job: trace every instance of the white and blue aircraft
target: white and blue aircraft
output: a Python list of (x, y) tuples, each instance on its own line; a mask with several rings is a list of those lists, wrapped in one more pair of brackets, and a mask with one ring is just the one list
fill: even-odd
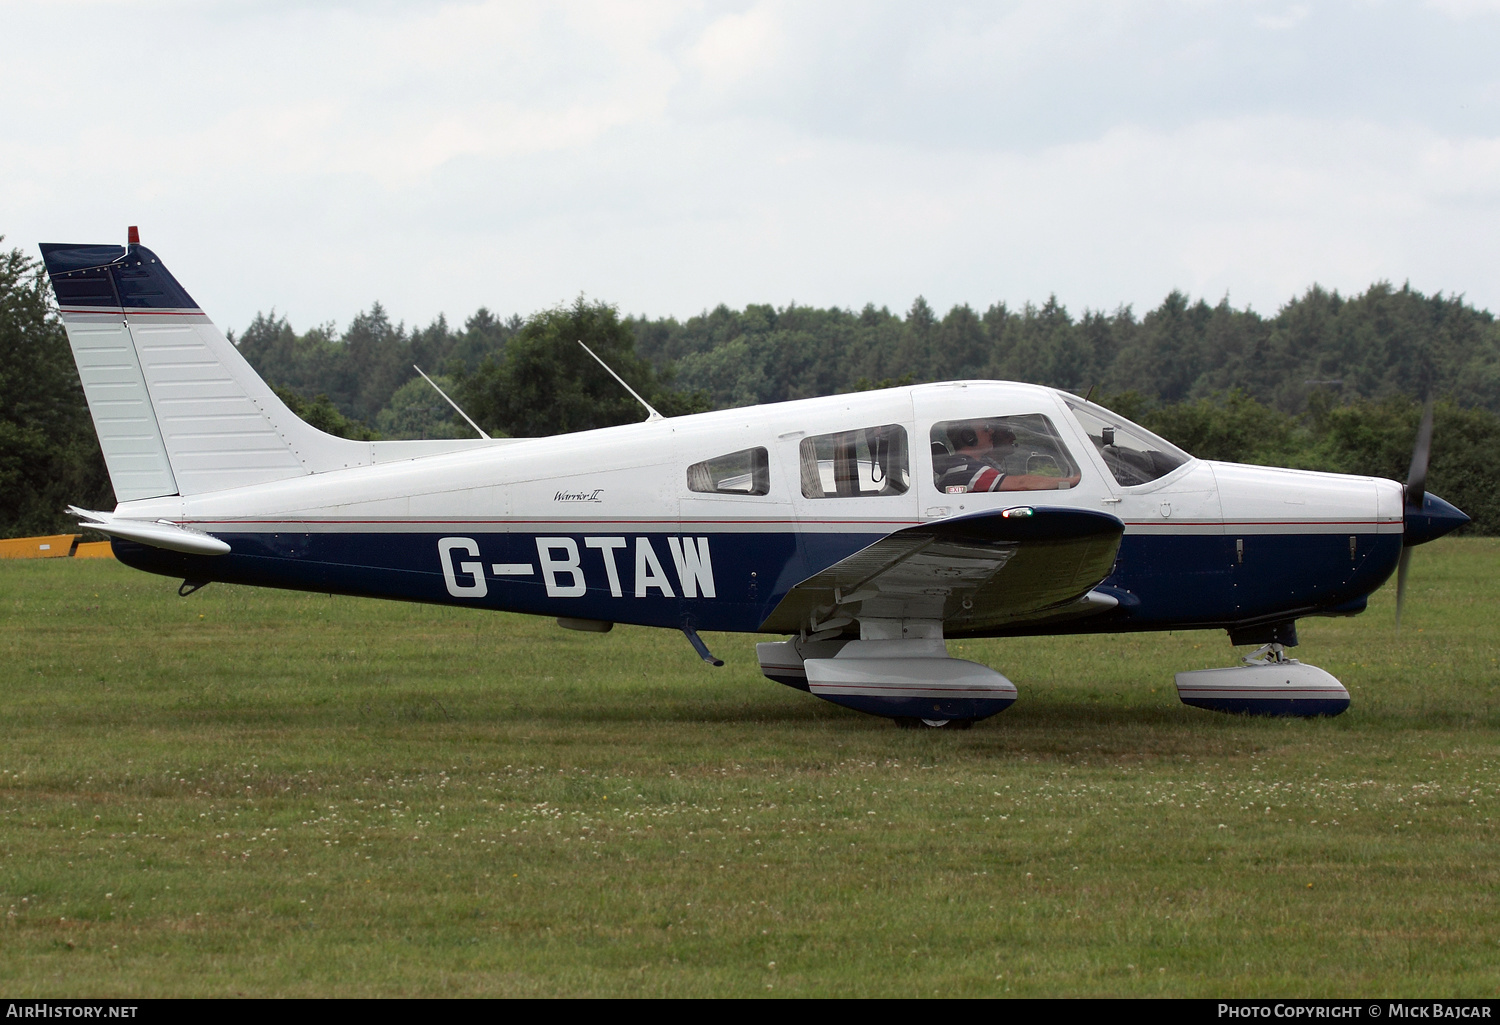
[(1276, 715), (1337, 715), (1350, 697), (1331, 674), (1287, 657), (1300, 617), (1355, 615), (1411, 551), (1468, 521), (1461, 511), (1424, 491), (1431, 418), (1424, 419), (1409, 482), (1203, 461), (1098, 405), (1054, 388), (989, 380), (930, 384), (675, 417), (548, 438), (359, 442), (327, 435), (296, 418), (131, 229), (128, 245), (41, 245), (118, 503), (112, 512), (73, 509), (83, 525), (112, 537), (115, 556), (132, 567), (181, 579), (183, 594), (211, 580), (555, 616), (561, 626), (605, 632), (617, 621), (680, 630), (715, 665), (698, 631), (742, 631), (783, 637), (756, 645), (764, 675), (841, 705), (915, 725), (965, 727), (1014, 702), (1016, 687), (993, 669), (947, 655), (948, 638), (1224, 628), (1233, 644), (1261, 646), (1238, 667), (1176, 674), (1181, 700), (1210, 709)]

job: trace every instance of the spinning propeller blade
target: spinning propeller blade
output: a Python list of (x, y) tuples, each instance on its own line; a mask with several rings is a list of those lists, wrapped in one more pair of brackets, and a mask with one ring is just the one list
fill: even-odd
[[(1414, 448), (1405, 489), (1405, 506), (1408, 513), (1421, 510), (1424, 504), (1427, 473), (1430, 459), (1434, 414), (1433, 402), (1429, 397), (1425, 405)], [(1404, 543), (1398, 565), (1395, 627), (1399, 635), (1405, 590), (1412, 547)]]
[(1425, 405), (1416, 440), (1407, 478), (1405, 503), (1408, 509), (1420, 509), (1423, 504), (1431, 446), (1434, 416), (1433, 402), (1429, 399)]
[(1395, 623), (1395, 630), (1399, 635), (1407, 576), (1412, 549), (1408, 547), (1403, 547), (1399, 560), (1397, 574), (1397, 589)]

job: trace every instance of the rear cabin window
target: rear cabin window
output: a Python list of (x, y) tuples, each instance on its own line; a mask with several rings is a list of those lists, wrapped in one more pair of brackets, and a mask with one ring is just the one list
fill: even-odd
[(1096, 404), (1068, 398), (1067, 404), (1101, 455), (1114, 478), (1121, 486), (1136, 486), (1154, 481), (1190, 461), (1191, 455), (1152, 433)]
[(1066, 490), (1078, 484), (1081, 474), (1050, 420), (1043, 414), (985, 417), (935, 423), (930, 436), (935, 485), (940, 492), (951, 494), (994, 491)]
[(910, 489), (910, 475), (907, 433), (902, 426), (893, 424), (804, 438), (799, 447), (802, 495), (809, 498), (824, 498), (903, 495)]
[(767, 448), (757, 447), (716, 457), (693, 464), (687, 469), (687, 483), (690, 491), (700, 493), (763, 496), (769, 493), (769, 465)]

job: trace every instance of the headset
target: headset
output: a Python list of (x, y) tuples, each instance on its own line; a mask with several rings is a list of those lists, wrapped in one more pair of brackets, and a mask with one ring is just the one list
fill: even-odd
[[(978, 445), (977, 429), (972, 421), (951, 426), (948, 431), (949, 440), (956, 450)], [(1016, 442), (1015, 433), (1006, 427), (988, 423), (993, 441), (996, 446), (1009, 444), (1013, 446)]]

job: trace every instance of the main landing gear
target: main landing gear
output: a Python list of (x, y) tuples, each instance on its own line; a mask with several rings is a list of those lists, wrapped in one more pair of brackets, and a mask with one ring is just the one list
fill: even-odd
[(842, 706), (893, 719), (903, 727), (963, 729), (1008, 707), (1017, 699), (1015, 684), (985, 665), (949, 657), (939, 623), (922, 620), (862, 620), (860, 639), (794, 640), (757, 643), (757, 655), (764, 676)]

